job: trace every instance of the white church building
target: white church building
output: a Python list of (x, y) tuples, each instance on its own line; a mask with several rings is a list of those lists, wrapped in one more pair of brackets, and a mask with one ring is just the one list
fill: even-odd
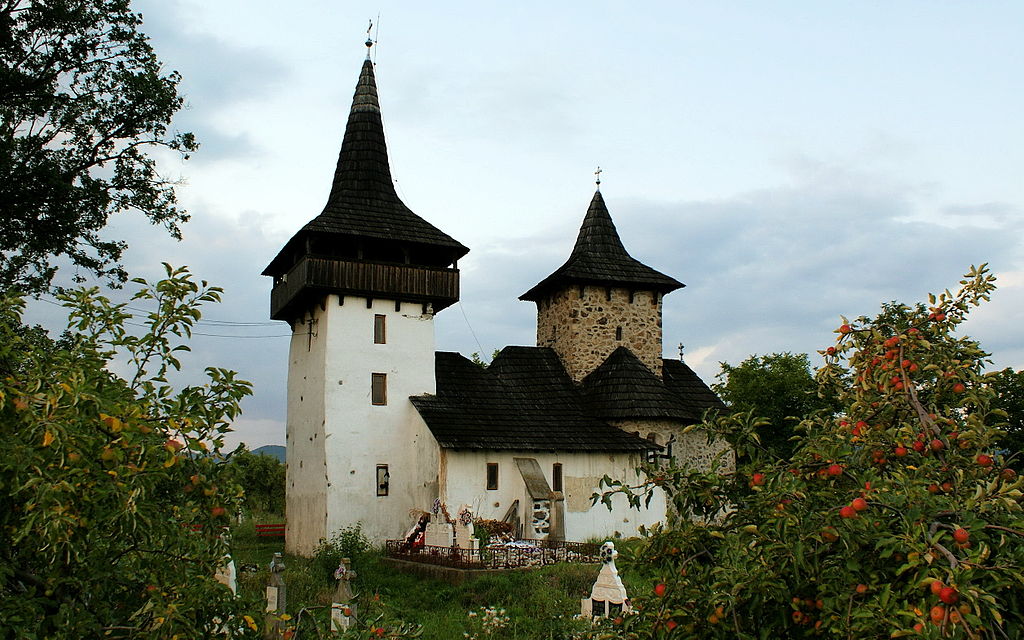
[(439, 500), (452, 510), (467, 504), (478, 517), (517, 522), (522, 537), (582, 540), (619, 534), (628, 536), (667, 517), (668, 505), (660, 489), (646, 510), (630, 510), (620, 495), (611, 510), (590, 500), (603, 476), (638, 482), (636, 467), (645, 459), (674, 457), (690, 464), (706, 464), (713, 454), (702, 433), (681, 434), (682, 426), (697, 422), (706, 409), (724, 405), (683, 361), (662, 359), (662, 299), (684, 284), (633, 259), (623, 247), (600, 191), (594, 193), (569, 260), (519, 298), (537, 306), (537, 346), (506, 346), (486, 369), (455, 353), (435, 351), (433, 316), (459, 300), (459, 260), (469, 249), (410, 210), (397, 196), (391, 176), (372, 62), (367, 58), (361, 70), (325, 210), (296, 232), (262, 273), (273, 278), (271, 318), (288, 322), (292, 329), (287, 376), (287, 552), (309, 556), (321, 539), (357, 522), (375, 542), (403, 537), (420, 511)]

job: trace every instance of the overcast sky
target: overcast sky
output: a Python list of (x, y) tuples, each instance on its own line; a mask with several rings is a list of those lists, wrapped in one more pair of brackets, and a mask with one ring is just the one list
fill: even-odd
[[(840, 315), (872, 314), (884, 300), (918, 301), (929, 292), (953, 287), (971, 264), (990, 262), (1001, 288), (964, 328), (993, 353), (994, 367), (1024, 367), (1019, 325), (1024, 304), (1024, 105), (1024, 4), (1017, 2), (785, 2), (344, 2), (240, 0), (148, 0), (134, 3), (164, 65), (181, 72), (187, 104), (174, 126), (195, 132), (203, 147), (188, 163), (167, 158), (165, 173), (184, 179), (178, 195), (193, 217), (180, 244), (130, 215), (117, 219), (108, 232), (131, 242), (125, 261), (133, 275), (158, 276), (160, 261), (189, 265), (198, 275), (226, 288), (225, 304), (207, 311), (209, 320), (253, 325), (204, 324), (185, 365), (193, 379), (207, 364), (233, 368), (256, 385), (231, 441), (256, 445), (284, 443), (287, 324), (268, 322), (270, 280), (258, 275), (290, 236), (324, 207), (361, 61), (368, 18), (380, 16), (374, 60), (393, 173), (406, 205), (472, 250), (462, 261), (462, 302), (437, 315), (437, 349), (488, 353), (507, 344), (534, 344), (535, 307), (516, 299), (566, 259), (593, 192), (594, 168), (602, 166), (602, 191), (627, 250), (637, 259), (688, 284), (665, 299), (665, 355), (676, 358), (682, 341), (687, 362), (711, 383), (722, 360), (735, 364), (753, 353), (814, 352), (830, 343)], [(28, 319), (55, 325), (54, 306), (35, 303)]]

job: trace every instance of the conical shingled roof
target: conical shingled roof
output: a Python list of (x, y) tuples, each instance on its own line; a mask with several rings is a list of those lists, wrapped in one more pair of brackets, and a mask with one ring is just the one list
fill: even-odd
[(520, 296), (520, 300), (538, 300), (551, 290), (573, 284), (592, 284), (651, 290), (668, 293), (686, 285), (645, 265), (630, 256), (623, 246), (600, 191), (596, 191), (591, 202), (570, 257), (562, 266), (527, 292)]
[(265, 270), (263, 275), (270, 275), (283, 270), (278, 263), (283, 262), (287, 251), (300, 237), (308, 234), (353, 236), (432, 246), (450, 253), (453, 261), (468, 253), (467, 248), (414, 213), (398, 197), (392, 180), (372, 61), (366, 59), (363, 64), (353, 99), (329, 197), (322, 213), (304, 226)]

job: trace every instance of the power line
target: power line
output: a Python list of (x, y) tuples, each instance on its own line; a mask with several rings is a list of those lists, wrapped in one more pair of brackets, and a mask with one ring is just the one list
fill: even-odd
[[(279, 322), (246, 322), (223, 320), (200, 318), (197, 322), (201, 324), (208, 324), (217, 327), (275, 327), (279, 326)], [(154, 311), (125, 304), (124, 308), (129, 310), (149, 314)], [(61, 307), (65, 307), (65, 305), (59, 302), (47, 299), (43, 297), (36, 298), (48, 304)], [(214, 335), (196, 333), (193, 335)]]

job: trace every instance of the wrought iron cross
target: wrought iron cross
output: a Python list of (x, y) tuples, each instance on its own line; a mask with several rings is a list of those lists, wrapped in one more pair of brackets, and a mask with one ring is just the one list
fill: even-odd
[(594, 173), (596, 176), (596, 184), (598, 188), (599, 189), (601, 182), (600, 175), (602, 172), (602, 170), (599, 165)]

